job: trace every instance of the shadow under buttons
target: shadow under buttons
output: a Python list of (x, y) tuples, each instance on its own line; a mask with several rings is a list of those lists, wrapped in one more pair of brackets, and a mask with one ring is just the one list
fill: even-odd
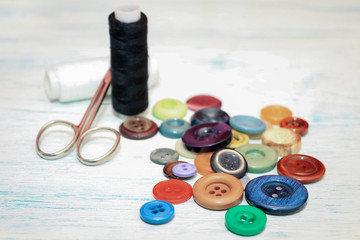
[(179, 138), (183, 135), (186, 130), (190, 128), (190, 124), (186, 121), (182, 119), (168, 119), (164, 121), (160, 124), (159, 131), (163, 136), (170, 138)]
[(246, 159), (248, 166), (248, 172), (251, 173), (264, 173), (269, 171), (273, 169), (276, 165), (278, 159), (278, 155), (276, 151), (269, 147), (265, 145), (261, 144), (247, 144), (234, 149), (243, 155)]
[(218, 98), (208, 95), (199, 95), (189, 98), (186, 102), (186, 106), (187, 104), (188, 109), (195, 111), (205, 108), (220, 108), (222, 104), (220, 100)]
[(191, 122), (190, 120), (191, 126), (192, 126), (203, 123), (214, 122), (220, 122), (228, 124), (229, 122), (230, 117), (227, 113), (222, 110), (218, 108), (204, 108), (195, 112), (191, 118)]
[(213, 170), (218, 173), (226, 173), (231, 175), (239, 179), (239, 178), (243, 177), (246, 173), (248, 168), (248, 165), (246, 159), (238, 152), (234, 150), (230, 149), (222, 149), (213, 153), (211, 157), (210, 163)]
[(232, 135), (232, 130), (230, 126), (224, 123), (203, 123), (194, 126), (188, 129), (181, 138), (186, 148), (191, 151), (196, 152), (208, 152), (215, 151), (222, 148), (226, 146), (230, 143)]
[(120, 126), (119, 130), (122, 136), (131, 139), (139, 140), (146, 139), (153, 137), (157, 132), (158, 130), (158, 126), (151, 120), (147, 118), (140, 116), (133, 116), (128, 118), (120, 125)]
[(245, 189), (245, 194), (247, 202), (251, 205), (261, 209), (266, 213), (276, 215), (285, 215), (294, 213), (302, 209), (307, 201), (308, 197), (308, 192), (303, 184), (291, 178), (285, 176), (275, 175), (265, 175), (253, 179), (248, 183)]
[(160, 182), (154, 186), (153, 190), (153, 194), (155, 198), (155, 199), (169, 202), (173, 204), (179, 204), (185, 202), (190, 199), (193, 193), (191, 185), (184, 181), (177, 179), (171, 179), (169, 180), (165, 180)]
[(167, 148), (158, 148), (160, 149), (156, 149), (151, 152), (150, 157), (151, 161), (157, 164), (164, 165), (169, 162), (175, 161), (179, 159), (179, 154), (175, 151), (173, 149)]
[(140, 209), (140, 216), (143, 221), (147, 223), (154, 224), (163, 224), (169, 222), (174, 216), (175, 210), (172, 204), (168, 202), (160, 200), (154, 200), (144, 204)]
[(279, 174), (285, 176), (295, 179), (300, 182), (305, 183), (311, 183), (320, 180), (324, 176), (325, 172), (325, 167), (322, 162), (315, 158), (307, 155), (295, 154), (283, 157), (277, 164), (277, 169)]
[(287, 117), (280, 122), (280, 127), (284, 128), (288, 128), (295, 132), (299, 133), (302, 137), (303, 136), (307, 134), (309, 125), (308, 122), (303, 119), (295, 117)]
[(193, 187), (193, 197), (196, 203), (201, 206), (208, 209), (215, 210), (225, 210), (237, 205), (242, 201), (243, 193), (243, 187), (240, 181), (236, 178), (228, 174), (222, 173), (213, 173), (202, 177), (196, 181)]
[(287, 108), (283, 106), (279, 105), (270, 105), (261, 109), (260, 116), (261, 119), (269, 122), (270, 124), (275, 125), (279, 125), (281, 120), (282, 120), (287, 117), (291, 117), (292, 115), (292, 111)]
[(178, 100), (169, 98), (167, 99), (163, 99), (159, 101), (153, 106), (152, 111), (153, 116), (161, 120), (165, 120), (173, 118), (182, 118), (186, 115), (187, 111), (187, 105), (183, 103)]
[(231, 208), (226, 212), (225, 217), (225, 223), (227, 228), (232, 232), (239, 235), (250, 236), (258, 234), (264, 230), (267, 220), (266, 214), (258, 208), (252, 206), (243, 205), (237, 206)]

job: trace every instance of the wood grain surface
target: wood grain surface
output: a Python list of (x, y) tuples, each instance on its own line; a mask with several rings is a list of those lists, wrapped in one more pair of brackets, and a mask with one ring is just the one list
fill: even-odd
[[(159, 85), (150, 90), (150, 109), (159, 100), (170, 97), (184, 102), (195, 94), (210, 94), (222, 100), (222, 108), (231, 116), (243, 114), (259, 117), (261, 108), (271, 104), (281, 104), (292, 110), (293, 115), (309, 121), (309, 133), (303, 137), (300, 153), (315, 157), (324, 163), (327, 172), (322, 180), (305, 186), (309, 192), (308, 204), (301, 212), (288, 216), (269, 216), (265, 231), (252, 239), (360, 239), (359, 133), (360, 129), (360, 2), (354, 0), (304, 1), (197, 0), (140, 0), (136, 2), (148, 17), (148, 41), (150, 54), (158, 63), (160, 74)], [(0, 129), (0, 239), (240, 239), (225, 227), (225, 211), (211, 211), (198, 206), (193, 199), (175, 206), (175, 218), (167, 224), (156, 226), (144, 223), (139, 216), (140, 206), (153, 199), (152, 189), (155, 184), (166, 179), (162, 173), (162, 166), (151, 162), (149, 156), (153, 149), (163, 147), (174, 148), (177, 139), (168, 139), (159, 134), (150, 139), (139, 141), (122, 138), (119, 149), (110, 161), (100, 166), (88, 167), (79, 162), (74, 151), (62, 159), (51, 161), (40, 158), (35, 152), (35, 138), (40, 127), (49, 120), (62, 119), (78, 124), (90, 100), (68, 103), (50, 102), (43, 91), (44, 71), (59, 63), (109, 55), (108, 16), (118, 5), (134, 1), (56, 0), (1, 0), (0, 5)], [(106, 99), (93, 125), (117, 128), (124, 120), (113, 114), (110, 99)], [(92, 150), (101, 150), (102, 144), (93, 144)], [(193, 186), (199, 175), (187, 182)], [(148, 111), (146, 116), (160, 124)], [(193, 164), (193, 159), (179, 158)], [(247, 174), (252, 179), (261, 175)], [(188, 111), (186, 120), (190, 119), (192, 112)], [(275, 168), (268, 174), (276, 174)], [(251, 140), (252, 144), (261, 140)]]

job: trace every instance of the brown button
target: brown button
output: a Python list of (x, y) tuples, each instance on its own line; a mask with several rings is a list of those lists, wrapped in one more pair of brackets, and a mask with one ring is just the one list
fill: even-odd
[(154, 136), (157, 132), (158, 130), (158, 126), (151, 120), (147, 118), (139, 116), (132, 116), (134, 117), (130, 117), (120, 125), (120, 129), (119, 129), (122, 136), (130, 139), (134, 139), (138, 140), (150, 138)]
[(225, 210), (237, 205), (242, 201), (243, 195), (243, 187), (240, 181), (236, 178), (228, 174), (222, 173), (213, 173), (202, 177), (196, 181), (193, 187), (193, 197), (197, 204), (205, 208), (213, 210)]
[(213, 153), (214, 152), (210, 152), (206, 153), (201, 153), (197, 155), (194, 161), (194, 164), (197, 168), (197, 172), (202, 175), (206, 175), (214, 172), (211, 167), (210, 160)]

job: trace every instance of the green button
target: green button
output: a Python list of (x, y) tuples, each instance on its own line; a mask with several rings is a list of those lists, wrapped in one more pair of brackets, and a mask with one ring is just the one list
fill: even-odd
[(226, 212), (225, 217), (225, 221), (226, 227), (232, 232), (241, 235), (249, 236), (258, 234), (264, 230), (267, 220), (267, 218), (264, 212), (256, 207), (244, 205), (239, 205), (241, 206), (236, 206), (231, 208)]
[(248, 164), (248, 172), (253, 173), (264, 173), (269, 171), (273, 169), (276, 165), (278, 159), (278, 155), (275, 150), (265, 145), (261, 144), (247, 144), (234, 149), (237, 151), (242, 154), (245, 158)]
[(153, 107), (152, 112), (153, 116), (159, 119), (164, 120), (165, 120), (173, 118), (182, 118), (186, 115), (187, 111), (187, 108), (186, 104), (174, 99), (165, 99), (158, 101)]

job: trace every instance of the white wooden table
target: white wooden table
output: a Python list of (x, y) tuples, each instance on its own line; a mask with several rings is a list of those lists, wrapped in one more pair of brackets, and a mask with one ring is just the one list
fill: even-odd
[[(288, 216), (268, 216), (267, 228), (253, 239), (360, 239), (359, 135), (360, 131), (360, 1), (261, 1), (200, 1), (194, 0), (160, 1), (137, 1), (149, 20), (149, 34), (148, 38), (150, 53), (159, 62), (160, 84), (150, 92), (150, 108), (160, 99), (171, 97), (185, 102), (189, 97), (201, 93), (211, 94), (222, 100), (224, 110), (231, 115), (240, 114), (258, 116), (261, 108), (270, 104), (281, 104), (291, 109), (294, 115), (306, 119), (310, 125), (309, 133), (303, 138), (301, 152), (320, 159), (327, 168), (326, 176), (319, 182), (306, 185), (309, 192), (308, 204), (302, 212)], [(125, 2), (86, 0), (88, 1), (2, 0), (0, 4), (0, 109), (1, 113), (0, 160), (0, 239), (205, 239), (236, 239), (241, 238), (227, 230), (224, 224), (225, 211), (212, 211), (201, 208), (191, 199), (184, 204), (175, 205), (176, 217), (170, 222), (160, 226), (146, 224), (139, 218), (139, 210), (142, 204), (153, 199), (152, 188), (158, 182), (166, 179), (162, 174), (162, 167), (149, 161), (149, 152), (160, 147), (174, 148), (175, 140), (168, 139), (158, 134), (149, 140), (132, 141), (122, 137), (119, 150), (112, 160), (101, 166), (87, 167), (78, 161), (74, 152), (59, 161), (48, 161), (39, 157), (35, 150), (35, 137), (42, 124), (51, 119), (63, 119), (78, 123), (89, 102), (85, 101), (64, 104), (48, 101), (43, 90), (43, 78), (45, 70), (58, 63), (109, 55), (108, 15), (115, 7)], [(94, 125), (117, 128), (123, 120), (113, 115), (110, 101), (106, 100)], [(188, 181), (192, 186), (201, 175)], [(260, 175), (248, 174), (251, 179)], [(277, 174), (274, 168), (269, 174)], [(190, 163), (194, 160), (182, 158)], [(161, 123), (148, 114), (149, 118)], [(189, 111), (186, 120), (192, 115)]]

